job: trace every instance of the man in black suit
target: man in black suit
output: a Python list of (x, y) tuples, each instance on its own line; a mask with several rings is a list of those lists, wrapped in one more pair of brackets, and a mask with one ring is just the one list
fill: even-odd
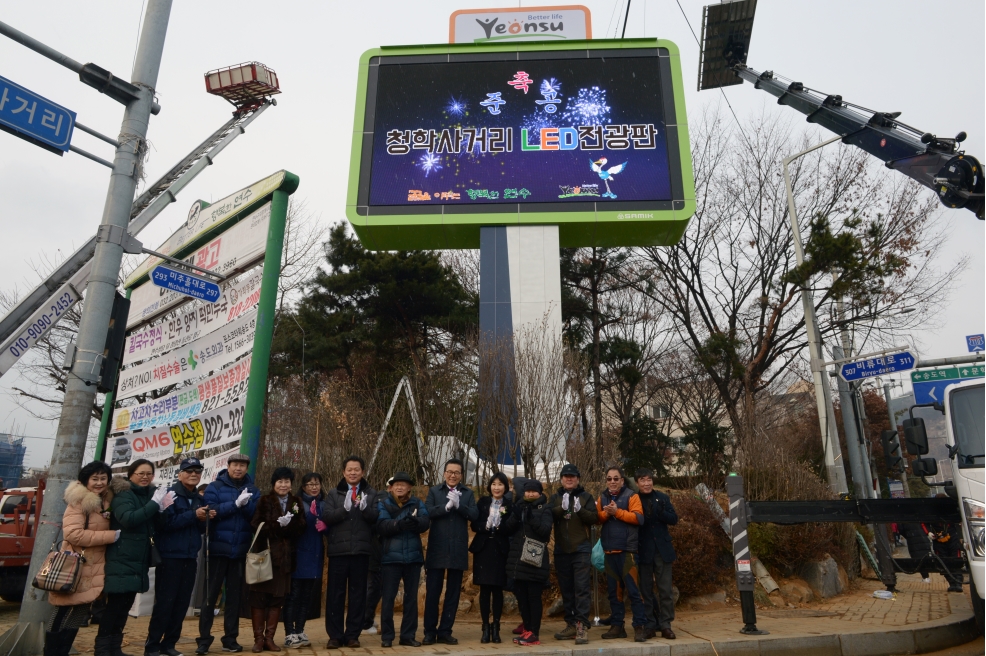
[[(635, 476), (644, 516), (643, 525), (639, 527), (639, 583), (648, 621), (648, 637), (654, 637), (659, 632), (664, 639), (676, 639), (671, 627), (671, 623), (674, 619), (674, 607), (672, 589), (672, 563), (677, 558), (667, 526), (677, 524), (678, 518), (669, 496), (653, 488), (653, 472), (648, 469), (637, 469)], [(656, 581), (657, 596), (654, 591)]]

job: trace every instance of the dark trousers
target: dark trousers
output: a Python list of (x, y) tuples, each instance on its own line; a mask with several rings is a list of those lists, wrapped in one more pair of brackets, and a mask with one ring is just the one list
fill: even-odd
[(114, 593), (106, 595), (106, 606), (100, 621), (97, 637), (106, 637), (122, 634), (128, 619), (128, 614), (133, 605), (137, 592), (127, 592), (125, 593)]
[(611, 625), (623, 625), (625, 618), (625, 597), (629, 596), (633, 615), (632, 627), (648, 626), (646, 612), (640, 592), (638, 581), (638, 572), (636, 564), (636, 554), (628, 552), (618, 552), (605, 555), (605, 571), (607, 578), (607, 588), (611, 609)]
[(543, 611), (542, 604), (542, 592), (545, 586), (539, 582), (522, 581), (518, 580), (514, 582), (513, 592), (517, 600), (525, 630), (532, 632), (534, 636), (539, 636)]
[[(640, 564), (639, 569), (639, 575), (640, 589), (644, 605), (648, 628), (659, 630), (668, 629), (675, 616), (674, 609), (672, 586), (672, 563), (666, 563), (657, 555), (653, 564)], [(658, 591), (655, 596), (655, 583)]]
[[(46, 631), (43, 652), (44, 656), (69, 656), (74, 641), (78, 632), (78, 628), (73, 629), (64, 629), (52, 631)], [(72, 610), (73, 606), (58, 606), (55, 611), (54, 617), (51, 622), (51, 626), (57, 629), (63, 622), (65, 618)]]
[[(424, 635), (446, 637), (451, 635), (459, 602), (463, 574), (463, 570), (449, 569), (427, 569), (426, 574), (426, 594), (424, 616)], [(439, 603), (442, 592), (443, 582), (445, 583), (445, 597), (439, 625)]]
[(380, 570), (374, 571), (372, 570), (368, 572), (367, 584), (366, 603), (364, 619), (362, 626), (363, 630), (368, 630), (373, 626), (377, 605), (380, 604), (382, 596), (382, 573)]
[(208, 590), (201, 611), (199, 622), (199, 633), (198, 644), (211, 644), (212, 640), (211, 634), (214, 618), (214, 609), (225, 583), (226, 597), (224, 616), (224, 634), (221, 641), (224, 646), (234, 646), (239, 633), (239, 607), (244, 579), (245, 557), (236, 559), (219, 556), (210, 556), (208, 560)]
[[(319, 579), (300, 579), (294, 578), (291, 582), (290, 590), (284, 604), (282, 613), (286, 636), (303, 633), (311, 604), (312, 595), (315, 591), (315, 586)], [(321, 593), (320, 589), (317, 594)]]
[(484, 585), (480, 585), (480, 590), (479, 601), (481, 617), (484, 624), (490, 620), (490, 614), (492, 609), (492, 622), (499, 622), (501, 617), (503, 605), (503, 588), (498, 586)]
[(555, 569), (564, 607), (566, 624), (573, 626), (579, 622), (588, 627), (591, 601), (591, 565), (589, 552), (578, 552), (570, 554), (555, 554)]
[[(330, 639), (340, 640), (344, 643), (358, 639), (361, 632), (364, 619), (369, 561), (369, 555), (330, 556), (328, 568), (328, 584), (326, 596), (326, 630)], [(346, 606), (348, 590), (348, 612)]]
[(383, 564), (381, 574), (382, 584), (381, 639), (391, 641), (395, 638), (394, 616), (394, 607), (399, 585), (402, 580), (404, 585), (403, 607), (400, 634), (400, 640), (414, 640), (418, 624), (417, 595), (422, 565), (416, 562), (415, 564)]
[(148, 634), (145, 644), (145, 652), (157, 652), (174, 648), (181, 635), (183, 621), (189, 605), (195, 582), (197, 566), (196, 559), (182, 559), (166, 558), (156, 567), (155, 578), (155, 600), (148, 628)]

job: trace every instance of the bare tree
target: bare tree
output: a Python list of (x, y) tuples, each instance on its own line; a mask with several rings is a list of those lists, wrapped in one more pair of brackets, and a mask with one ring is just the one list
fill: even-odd
[[(920, 312), (890, 321), (888, 316), (902, 307), (922, 308), (941, 301), (947, 292), (947, 282), (964, 263), (936, 273), (932, 266), (945, 238), (935, 223), (937, 203), (915, 184), (872, 165), (864, 152), (850, 148), (828, 149), (799, 159), (792, 170), (795, 201), (804, 220), (803, 233), (810, 235), (806, 249), (808, 262), (796, 268), (780, 162), (783, 157), (806, 148), (814, 139), (810, 134), (795, 138), (788, 124), (763, 114), (738, 133), (727, 126), (718, 110), (706, 112), (693, 128), (693, 158), (696, 182), (697, 211), (680, 243), (672, 248), (644, 248), (639, 256), (660, 275), (665, 284), (657, 290), (639, 289), (651, 295), (675, 322), (681, 342), (714, 384), (741, 446), (754, 433), (757, 395), (779, 380), (806, 354), (805, 324), (799, 297), (802, 284), (813, 290), (816, 307), (822, 310), (842, 295), (851, 298), (848, 319), (874, 317), (874, 331), (888, 336), (926, 322), (928, 313)], [(834, 323), (822, 325), (823, 338), (833, 333)]]

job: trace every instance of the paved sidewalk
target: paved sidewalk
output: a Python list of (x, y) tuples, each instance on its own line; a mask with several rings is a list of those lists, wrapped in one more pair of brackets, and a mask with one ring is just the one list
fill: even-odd
[[(306, 628), (314, 647), (294, 650), (300, 656), (330, 656), (418, 654), (422, 656), (464, 654), (511, 656), (518, 654), (613, 654), (617, 656), (664, 656), (768, 654), (796, 653), (800, 656), (926, 653), (960, 645), (975, 639), (968, 588), (962, 593), (947, 593), (944, 578), (933, 573), (931, 584), (924, 584), (918, 576), (901, 575), (898, 595), (894, 600), (873, 599), (872, 592), (883, 587), (876, 581), (858, 580), (852, 592), (818, 603), (797, 607), (757, 609), (758, 629), (769, 631), (767, 636), (746, 636), (739, 633), (742, 623), (738, 602), (728, 601), (714, 610), (679, 609), (673, 627), (679, 639), (672, 641), (657, 638), (641, 644), (628, 640), (602, 641), (603, 626), (590, 630), (590, 645), (576, 647), (572, 641), (560, 642), (550, 637), (564, 626), (559, 621), (547, 620), (542, 627), (543, 645), (523, 648), (510, 643), (510, 631), (520, 620), (515, 616), (504, 619), (503, 633), (507, 643), (499, 645), (480, 645), (480, 624), (472, 612), (455, 623), (456, 646), (437, 645), (415, 649), (407, 647), (381, 648), (379, 635), (362, 635), (360, 649), (327, 650), (323, 619), (311, 621)], [(124, 648), (131, 656), (141, 656), (148, 618), (142, 617), (129, 620)], [(187, 618), (179, 649), (192, 656), (197, 618)], [(81, 630), (75, 646), (81, 653), (92, 652), (96, 626)], [(241, 621), (240, 640), (249, 655), (252, 632), (248, 621)], [(4, 630), (17, 619), (12, 607), (0, 615), (0, 630)], [(217, 638), (212, 653), (222, 655)], [(283, 641), (283, 627), (279, 627), (276, 641)]]

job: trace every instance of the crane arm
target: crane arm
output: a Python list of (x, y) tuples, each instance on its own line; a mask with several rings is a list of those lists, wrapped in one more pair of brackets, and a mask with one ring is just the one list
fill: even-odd
[(953, 138), (940, 138), (920, 131), (896, 120), (900, 113), (875, 112), (844, 101), (841, 96), (824, 94), (806, 87), (801, 82), (782, 82), (771, 71), (759, 72), (740, 62), (731, 67), (737, 76), (776, 97), (778, 104), (789, 106), (806, 115), (806, 120), (841, 135), (843, 142), (858, 147), (884, 162), (887, 167), (898, 171), (937, 193), (942, 203), (949, 207), (970, 209), (980, 220), (984, 218), (983, 178), (981, 165), (975, 158), (958, 151), (958, 144), (965, 139), (965, 132)]

